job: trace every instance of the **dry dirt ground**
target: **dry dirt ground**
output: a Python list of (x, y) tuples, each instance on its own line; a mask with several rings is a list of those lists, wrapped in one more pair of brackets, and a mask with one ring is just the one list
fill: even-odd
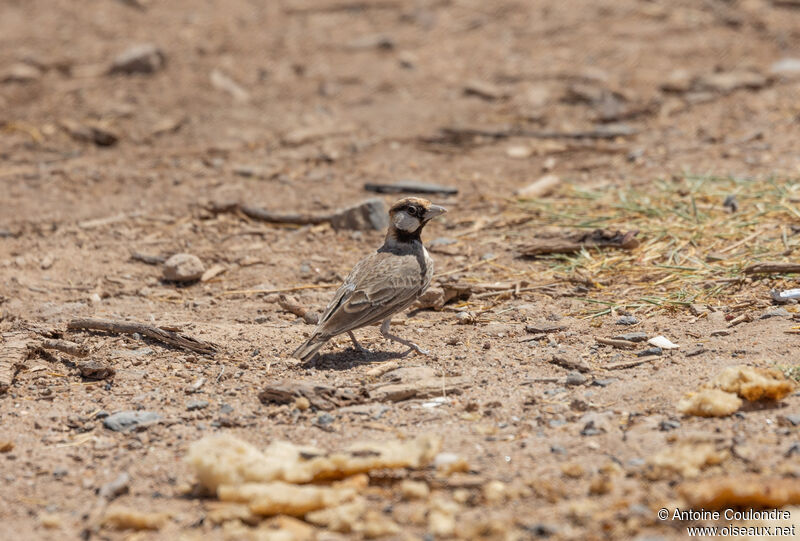
[[(405, 502), (395, 486), (406, 473), (373, 473), (370, 503), (403, 528), (393, 538), (685, 539), (688, 522), (657, 520), (656, 510), (688, 505), (686, 482), (751, 476), (759, 486), (800, 477), (800, 394), (750, 406), (722, 419), (681, 416), (676, 402), (727, 366), (797, 367), (791, 304), (783, 316), (758, 319), (770, 306), (769, 288), (792, 285), (791, 279), (741, 280), (694, 313), (684, 304), (629, 310), (638, 323), (619, 326), (624, 309), (593, 317), (597, 267), (555, 268), (560, 259), (523, 259), (518, 251), (546, 217), (513, 193), (546, 173), (559, 176), (564, 190), (633, 187), (647, 192), (657, 179), (680, 184), (688, 177), (734, 177), (744, 183), (791, 182), (800, 171), (798, 66), (775, 61), (800, 56), (800, 6), (788, 0), (631, 1), (330, 0), (320, 1), (4, 0), (0, 10), (0, 332), (57, 335), (91, 348), (90, 358), (117, 372), (103, 380), (82, 378), (74, 357), (58, 352), (30, 357), (0, 401), (0, 539), (191, 539), (246, 538), (247, 534), (207, 518), (212, 501), (192, 493), (193, 472), (182, 460), (190, 443), (212, 433), (227, 433), (262, 448), (276, 439), (336, 450), (356, 440), (387, 440), (431, 433), (443, 436), (442, 451), (464, 457), (467, 471), (442, 479), (431, 467), (406, 474), (429, 484), (432, 498)], [(363, 189), (365, 182), (389, 183), (406, 179), (456, 187), (458, 195), (429, 197), (451, 211), (426, 229), (440, 280), (472, 285), (472, 298), (398, 316), (395, 329), (432, 352), (395, 359), (402, 349), (381, 339), (375, 328), (358, 332), (374, 355), (369, 364), (344, 340), (334, 340), (316, 361), (299, 365), (288, 357), (312, 327), (282, 308), (269, 290), (313, 286), (288, 292), (302, 306), (318, 311), (355, 261), (381, 243), (382, 231), (333, 230), (330, 225), (276, 225), (209, 208), (212, 203), (239, 201), (279, 212), (323, 213), (376, 196)], [(260, 402), (258, 393), (277, 382), (304, 382), (362, 391), (382, 382), (381, 365), (428, 367), (446, 390), (422, 399), (375, 402), (321, 411)], [(66, 323), (81, 316), (167, 325), (220, 347), (215, 356), (192, 353), (140, 337), (66, 330)], [(171, 515), (158, 530), (136, 532), (102, 524), (104, 501), (97, 490), (126, 472), (131, 478), (113, 505)], [(206, 281), (183, 285), (162, 281), (162, 267), (131, 258), (132, 253), (163, 257), (186, 251), (225, 271)], [(627, 332), (664, 335), (681, 347), (634, 367), (614, 370), (647, 346), (620, 350), (594, 341)], [(151, 73), (106, 73), (116, 56), (140, 42), (155, 44), (166, 61)], [(156, 412), (160, 422), (125, 433), (105, 428), (104, 415), (133, 410)], [(694, 468), (657, 469), (653, 456), (680, 447), (704, 454)], [(786, 251), (768, 259), (791, 258), (798, 202), (789, 184), (784, 227)], [(628, 275), (613, 276), (602, 287), (627, 301)], [(760, 243), (758, 223), (740, 223), (746, 242), (724, 253)], [(371, 532), (334, 533), (320, 526), (318, 539), (362, 538)], [(647, 277), (649, 294), (662, 294), (661, 274)], [(538, 336), (525, 327), (546, 324), (561, 328)], [(443, 515), (456, 518), (453, 532), (435, 521)], [(753, 319), (727, 330), (730, 319), (745, 314)], [(797, 494), (767, 506), (797, 503)]]

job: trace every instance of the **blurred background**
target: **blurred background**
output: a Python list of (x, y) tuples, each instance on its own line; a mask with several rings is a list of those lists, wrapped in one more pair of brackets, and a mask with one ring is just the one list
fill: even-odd
[[(201, 198), (248, 198), (289, 208), (312, 209), (341, 204), (361, 195), (363, 182), (411, 179), (454, 185), (471, 194), (508, 193), (544, 170), (581, 182), (643, 182), (685, 172), (743, 175), (795, 174), (800, 163), (797, 148), (800, 71), (800, 4), (791, 0), (585, 1), (376, 0), (188, 1), (128, 0), (5, 0), (0, 5), (0, 180), (4, 188), (2, 226), (32, 218), (85, 218), (97, 214), (98, 201), (108, 211), (185, 205)], [(552, 137), (513, 137), (514, 130), (527, 130)], [(590, 135), (597, 128), (609, 130), (604, 137)], [(444, 128), (468, 129), (443, 136)]]

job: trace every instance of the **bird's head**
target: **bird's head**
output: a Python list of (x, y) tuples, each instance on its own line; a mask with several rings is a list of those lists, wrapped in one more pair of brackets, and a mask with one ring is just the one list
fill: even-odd
[(390, 233), (393, 228), (400, 235), (418, 235), (426, 223), (435, 217), (447, 212), (446, 208), (433, 204), (425, 199), (413, 197), (408, 197), (400, 200), (393, 204), (389, 211), (390, 223)]

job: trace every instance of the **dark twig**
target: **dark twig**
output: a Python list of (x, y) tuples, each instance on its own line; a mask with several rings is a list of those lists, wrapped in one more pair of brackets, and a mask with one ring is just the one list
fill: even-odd
[(211, 343), (205, 342), (186, 335), (142, 323), (95, 319), (77, 319), (69, 322), (66, 327), (71, 330), (93, 330), (132, 335), (137, 333), (141, 335), (163, 343), (202, 354), (214, 355), (217, 350), (217, 346)]

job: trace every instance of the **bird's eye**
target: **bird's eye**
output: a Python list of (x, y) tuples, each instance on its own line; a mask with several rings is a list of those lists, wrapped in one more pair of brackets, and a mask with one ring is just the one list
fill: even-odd
[(407, 209), (408, 214), (409, 214), (412, 216), (416, 216), (418, 215), (418, 211), (417, 207), (411, 206)]

